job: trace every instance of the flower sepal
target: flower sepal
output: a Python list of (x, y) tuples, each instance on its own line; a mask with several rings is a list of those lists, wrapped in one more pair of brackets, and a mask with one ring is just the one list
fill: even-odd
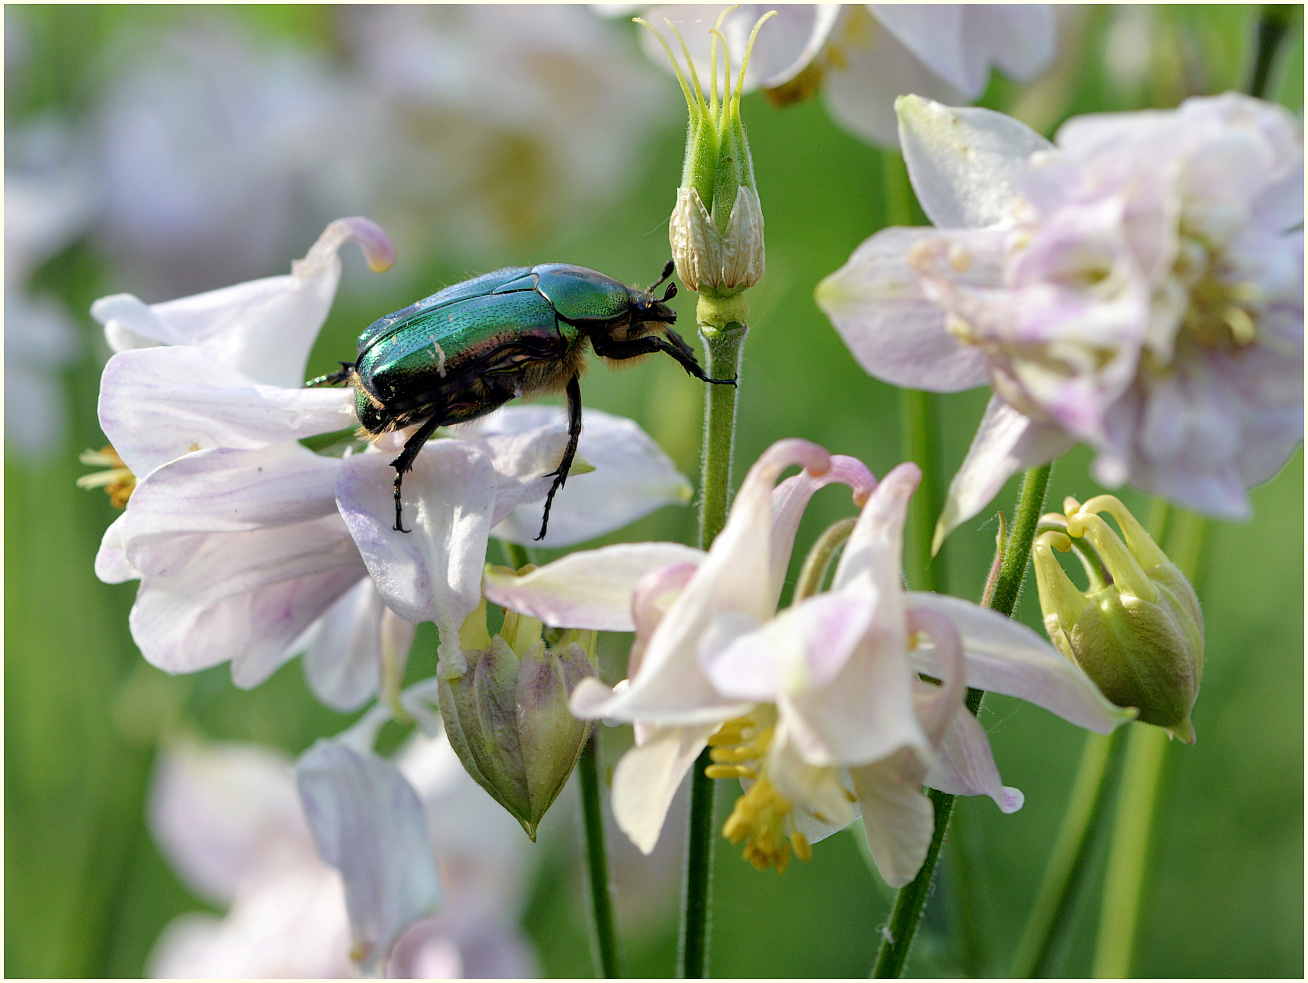
[(492, 637), (485, 627), (485, 600), (464, 624), (460, 638), (467, 664), (465, 673), (440, 678), (438, 703), (450, 742), (466, 771), (519, 822), (534, 842), (538, 824), (563, 788), (590, 733), (591, 723), (574, 718), (567, 707), (570, 694), (580, 680), (594, 674), (595, 632), (565, 631), (555, 646), (545, 645), (542, 622), (507, 610), (501, 631)]

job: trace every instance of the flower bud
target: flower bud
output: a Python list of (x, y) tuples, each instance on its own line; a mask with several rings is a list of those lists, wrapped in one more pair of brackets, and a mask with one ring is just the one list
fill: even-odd
[[(751, 153), (740, 113), (740, 99), (750, 52), (762, 24), (772, 13), (758, 20), (750, 37), (737, 80), (732, 86), (730, 56), (719, 26), (713, 29), (711, 78), (707, 93), (701, 86), (697, 72), (684, 41), (669, 22), (686, 55), (689, 83), (668, 43), (648, 23), (636, 18), (656, 35), (666, 51), (687, 101), (689, 118), (683, 174), (670, 224), (670, 243), (678, 274), (688, 288), (701, 293), (701, 322), (721, 327), (730, 319), (743, 323), (748, 309), (739, 293), (758, 282), (765, 270), (764, 221), (754, 176)], [(724, 53), (724, 86), (719, 100), (716, 52), (720, 44)]]
[[(1116, 497), (1103, 494), (1082, 505), (1070, 497), (1065, 503), (1065, 515), (1044, 516), (1042, 526), (1054, 525), (1065, 531), (1047, 530), (1034, 543), (1034, 565), (1045, 627), (1053, 644), (1080, 667), (1115, 705), (1138, 708), (1140, 720), (1163, 728), (1173, 736), (1193, 745), (1195, 737), (1190, 715), (1200, 687), (1204, 657), (1203, 621), (1198, 599), (1190, 583)], [(1089, 576), (1090, 588), (1083, 593), (1069, 578), (1051, 551), (1065, 552), (1075, 547)], [(1097, 513), (1106, 512), (1116, 520), (1123, 536), (1119, 536)]]
[(589, 735), (591, 723), (574, 718), (567, 708), (571, 691), (582, 678), (592, 675), (596, 632), (565, 632), (559, 644), (549, 649), (542, 640), (542, 622), (507, 611), (501, 631), (491, 638), (485, 628), (485, 600), (460, 630), (461, 642), (482, 641), (486, 647), (466, 652), (467, 671), (439, 682), (439, 705), (450, 742), (468, 773), (519, 821), (533, 842), (538, 824), (565, 784)]

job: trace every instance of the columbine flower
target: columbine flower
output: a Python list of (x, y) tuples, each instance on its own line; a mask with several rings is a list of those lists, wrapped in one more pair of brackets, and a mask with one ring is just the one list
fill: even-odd
[[(893, 103), (896, 96), (913, 92), (952, 103), (972, 101), (984, 92), (993, 65), (1021, 81), (1033, 78), (1053, 57), (1055, 37), (1053, 12), (1048, 5), (787, 5), (776, 7), (778, 22), (758, 39), (744, 90), (763, 89), (772, 101), (785, 105), (825, 90), (830, 113), (841, 126), (871, 143), (893, 147), (898, 139)], [(720, 6), (669, 6), (649, 9), (644, 16), (657, 25), (668, 19), (686, 35), (697, 63), (706, 66), (708, 52), (702, 35), (719, 15)], [(740, 55), (757, 19), (774, 7), (747, 3), (727, 12), (720, 28), (733, 55)], [(660, 62), (654, 44), (643, 38), (648, 54)]]
[[(919, 472), (910, 464), (895, 470), (876, 491), (866, 467), (801, 440), (775, 443), (750, 470), (733, 504), (726, 526), (706, 555), (664, 544), (638, 544), (576, 554), (519, 578), (487, 573), (487, 597), (547, 622), (637, 632), (626, 681), (611, 691), (594, 679), (579, 684), (571, 705), (578, 716), (635, 722), (637, 742), (614, 773), (613, 800), (617, 823), (645, 853), (653, 848), (675, 789), (703, 747), (714, 746), (714, 777), (742, 777), (747, 787), (724, 832), (747, 843), (746, 856), (757, 865), (784, 867), (792, 851), (806, 858), (810, 843), (864, 815), (870, 847), (888, 884), (906, 884), (921, 865), (932, 831), (931, 807), (919, 788), (923, 781), (951, 792), (991, 795), (1006, 812), (1020, 807), (1021, 794), (1002, 786), (983, 731), (962, 705), (966, 685), (1025, 697), (1085, 727), (1106, 731), (1130, 716), (1110, 705), (1083, 674), (1023, 625), (955, 598), (903, 592), (900, 568), (903, 518)], [(842, 556), (831, 590), (776, 612), (798, 522), (813, 491), (834, 480), (851, 485), (863, 511)], [(806, 470), (772, 489), (781, 472), (794, 463)], [(940, 681), (938, 686), (918, 681), (918, 671)], [(604, 589), (587, 593), (586, 582), (604, 583)]]
[[(351, 391), (302, 388), (308, 351), (331, 305), (340, 271), (337, 249), (354, 238), (378, 265), (390, 261), (390, 244), (378, 227), (360, 218), (334, 222), (290, 276), (269, 278), (151, 307), (126, 294), (98, 301), (93, 309), (118, 353), (105, 365), (100, 402), (101, 423), (123, 465), (137, 480), (124, 513), (106, 532), (95, 568), (105, 582), (142, 581), (129, 624), (146, 659), (171, 672), (192, 672), (230, 659), (236, 684), (253, 687), (302, 649), (312, 689), (330, 706), (356, 709), (384, 683), (389, 696), (400, 681), (415, 622), (436, 621), (448, 669), (462, 669), (457, 629), (480, 602), (481, 570), (491, 529), (524, 503), (543, 499), (566, 437), (562, 410), (507, 408), (492, 422), (463, 429), (463, 437), (429, 441), (406, 484), (418, 520), (412, 537), (393, 533), (392, 457), (404, 439), (401, 433), (343, 457), (314, 454), (299, 440), (356, 427)], [(590, 412), (579, 449), (583, 459), (622, 465), (582, 475), (558, 496), (559, 525), (550, 545), (598, 536), (659, 505), (687, 499), (687, 484), (649, 438), (628, 422)], [(640, 496), (626, 496), (629, 483), (641, 487)], [(511, 539), (519, 533), (511, 523), (501, 534)]]
[[(1190, 715), (1199, 691), (1204, 659), (1203, 619), (1197, 596), (1188, 580), (1116, 497), (1103, 494), (1083, 504), (1068, 497), (1063, 515), (1055, 513), (1042, 518), (1042, 526), (1051, 527), (1034, 542), (1033, 561), (1046, 630), (1056, 647), (1083, 669), (1114, 704), (1138, 708), (1140, 721), (1164, 728), (1171, 735), (1193, 745), (1195, 737)], [(1085, 593), (1075, 586), (1053, 554), (1053, 550), (1065, 552), (1075, 547), (1091, 582)], [(1121, 537), (1098, 515), (1103, 511), (1114, 517), (1122, 531)]]
[[(156, 977), (316, 978), (354, 976), (345, 886), (341, 873), (320, 859), (297, 797), (290, 759), (270, 749), (252, 745), (177, 742), (162, 749), (151, 790), (148, 820), (157, 845), (191, 891), (226, 910), (222, 916), (196, 912), (178, 917), (161, 934), (150, 957), (149, 972)], [(427, 978), (523, 977), (534, 973), (534, 958), (515, 920), (529, 884), (531, 859), (516, 826), (467, 778), (445, 739), (417, 737), (401, 752), (396, 763), (419, 803), (419, 822), (428, 836), (426, 863), (438, 868), (445, 901), (440, 913), (412, 924), (397, 941), (386, 968), (388, 976)], [(413, 868), (422, 857), (398, 857), (396, 866)]]
[(909, 96), (899, 102), (905, 155), (914, 187), (937, 228), (883, 230), (860, 246), (848, 263), (819, 286), (816, 298), (866, 370), (897, 385), (947, 392), (990, 382), (996, 391), (950, 494), (936, 539), (982, 509), (1014, 472), (1048, 462), (1079, 440), (1096, 450), (1095, 478), (1110, 487), (1126, 482), (1224, 518), (1248, 516), (1247, 489), (1273, 476), (1303, 437), (1303, 324), (1302, 137), (1299, 124), (1281, 107), (1235, 94), (1189, 100), (1176, 110), (1082, 117), (1064, 125), (1054, 146), (1015, 120), (980, 108), (955, 110)]

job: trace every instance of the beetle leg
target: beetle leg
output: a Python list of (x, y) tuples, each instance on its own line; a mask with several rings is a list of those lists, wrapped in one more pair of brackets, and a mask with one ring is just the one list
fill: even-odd
[(355, 368), (355, 363), (340, 361), (341, 367), (338, 371), (317, 377), (306, 382), (304, 387), (335, 386), (348, 382)]
[(708, 377), (694, 356), (693, 352), (680, 336), (670, 329), (665, 329), (681, 346), (657, 336), (649, 336), (619, 341), (596, 334), (591, 337), (592, 347), (597, 355), (616, 360), (624, 360), (658, 352), (665, 352), (674, 358), (692, 376), (706, 383), (736, 385), (736, 379), (713, 379)]
[(401, 493), (403, 475), (410, 470), (418, 452), (442, 422), (443, 414), (435, 414), (410, 436), (399, 456), (390, 463), (396, 470), (394, 485), (394, 499), (396, 516), (394, 530), (404, 533), (412, 532), (402, 527), (402, 500)]
[(560, 465), (552, 474), (555, 478), (546, 499), (541, 529), (536, 541), (543, 539), (546, 533), (551, 505), (556, 493), (565, 483), (575, 457), (582, 428), (582, 409), (578, 375), (573, 375), (566, 386), (569, 420), (569, 438)]

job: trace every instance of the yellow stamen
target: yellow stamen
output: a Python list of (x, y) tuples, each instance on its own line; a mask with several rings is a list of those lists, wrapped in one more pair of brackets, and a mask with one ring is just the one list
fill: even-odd
[(111, 445), (107, 445), (99, 451), (88, 450), (79, 455), (79, 461), (84, 464), (108, 469), (79, 477), (76, 482), (77, 486), (84, 489), (103, 487), (114, 508), (124, 509), (136, 486), (136, 478)]

